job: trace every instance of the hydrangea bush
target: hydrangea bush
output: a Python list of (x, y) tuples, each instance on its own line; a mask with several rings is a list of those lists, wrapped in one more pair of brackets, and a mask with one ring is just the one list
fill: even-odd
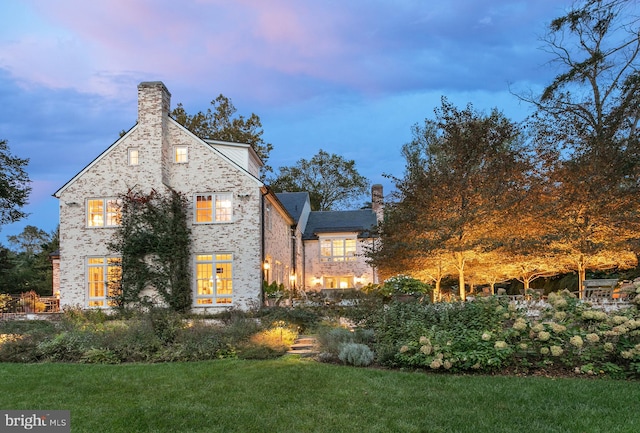
[[(382, 364), (395, 367), (408, 367), (457, 372), (476, 371), (493, 371), (508, 368), (526, 371), (538, 369), (563, 371), (581, 374), (620, 377), (640, 376), (640, 315), (637, 302), (631, 307), (608, 313), (594, 308), (588, 303), (582, 302), (566, 291), (549, 295), (547, 308), (536, 318), (529, 318), (525, 311), (494, 297), (480, 298), (473, 302), (429, 305), (394, 305), (387, 308), (371, 324), (376, 334), (376, 351)], [(631, 299), (640, 300), (640, 287)]]

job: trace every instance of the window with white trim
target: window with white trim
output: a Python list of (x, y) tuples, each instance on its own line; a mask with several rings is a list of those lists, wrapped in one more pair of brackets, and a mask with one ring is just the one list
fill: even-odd
[(233, 287), (233, 255), (229, 253), (213, 253), (209, 254), (197, 254), (195, 267), (196, 271), (196, 291), (194, 300), (195, 306), (204, 306), (228, 304), (232, 303)]
[(137, 148), (129, 148), (128, 151), (128, 165), (132, 166), (136, 166), (139, 165), (139, 152)]
[(96, 199), (87, 199), (87, 227), (113, 227), (121, 225), (121, 200), (114, 198), (100, 198)]
[(224, 222), (232, 222), (232, 194), (228, 193), (208, 193), (206, 194), (199, 194), (195, 195), (195, 223), (201, 223)]
[(87, 284), (87, 307), (106, 307), (115, 305), (114, 297), (121, 293), (121, 278), (122, 274), (121, 265), (121, 258), (117, 257), (87, 257), (87, 274), (86, 278)]
[(324, 279), (324, 289), (345, 289), (354, 287), (354, 280), (353, 276), (324, 276), (323, 281)]
[(335, 262), (354, 261), (357, 259), (356, 254), (356, 238), (324, 238), (320, 240), (321, 258), (321, 262)]
[(174, 162), (177, 163), (187, 163), (188, 161), (188, 146), (174, 146)]

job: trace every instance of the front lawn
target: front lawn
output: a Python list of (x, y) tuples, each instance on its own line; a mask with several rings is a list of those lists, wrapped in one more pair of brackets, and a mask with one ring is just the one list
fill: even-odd
[(636, 407), (640, 397), (638, 382), (621, 380), (438, 374), (351, 368), (286, 357), (277, 360), (255, 361), (231, 359), (186, 363), (99, 365), (55, 363), (25, 364), (0, 364), (0, 408), (20, 410), (70, 410), (72, 431), (123, 433), (150, 432), (243, 432), (329, 432), (333, 433), (368, 432), (528, 432), (532, 433), (575, 432), (640, 432), (640, 415)]

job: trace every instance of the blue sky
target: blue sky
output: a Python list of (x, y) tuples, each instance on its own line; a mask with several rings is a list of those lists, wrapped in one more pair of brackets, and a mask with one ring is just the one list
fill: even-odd
[(540, 41), (550, 20), (561, 15), (573, 2), (562, 0), (324, 0), (182, 0), (3, 0), (0, 4), (0, 16), (4, 17), (0, 32), (0, 139), (7, 139), (13, 155), (31, 159), (27, 170), (33, 183), (27, 219), (0, 228), (0, 243), (7, 245), (6, 236), (20, 233), (27, 223), (51, 232), (58, 225), (58, 202), (51, 195), (135, 123), (138, 82), (162, 80), (172, 94), (172, 108), (181, 101), (189, 114), (208, 109), (210, 101), (221, 93), (230, 98), (243, 116), (255, 113), (262, 119), (265, 140), (275, 145), (269, 161), (273, 167), (293, 165), (300, 158), (311, 158), (320, 149), (355, 160), (357, 169), (373, 183), (382, 183), (387, 194), (393, 186), (383, 173), (401, 176), (404, 166), (399, 148), (411, 139), (411, 126), (433, 116), (442, 95), (460, 107), (470, 103), (482, 111), (497, 107), (514, 121), (522, 121), (532, 110), (509, 91), (539, 91), (557, 73)]

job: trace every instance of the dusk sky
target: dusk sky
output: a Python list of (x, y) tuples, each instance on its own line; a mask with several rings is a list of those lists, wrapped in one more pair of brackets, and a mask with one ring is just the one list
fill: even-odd
[(0, 243), (7, 245), (6, 236), (20, 233), (27, 223), (51, 232), (58, 224), (58, 201), (51, 195), (137, 122), (137, 85), (144, 81), (163, 81), (172, 95), (172, 109), (181, 101), (189, 114), (207, 110), (211, 100), (221, 93), (230, 98), (243, 116), (255, 113), (262, 119), (265, 141), (274, 144), (269, 163), (273, 168), (292, 165), (301, 158), (309, 159), (321, 149), (355, 160), (357, 169), (373, 183), (382, 183), (387, 195), (393, 186), (383, 173), (401, 176), (405, 167), (399, 148), (411, 139), (411, 126), (432, 117), (442, 95), (461, 108), (470, 102), (481, 111), (496, 107), (514, 121), (522, 121), (532, 110), (509, 92), (539, 91), (557, 73), (540, 41), (550, 20), (563, 14), (572, 2), (568, 0), (234, 0), (2, 0), (0, 10), (0, 139), (6, 139), (13, 155), (31, 159), (27, 170), (34, 187), (26, 210), (31, 216), (17, 223), (0, 227)]

